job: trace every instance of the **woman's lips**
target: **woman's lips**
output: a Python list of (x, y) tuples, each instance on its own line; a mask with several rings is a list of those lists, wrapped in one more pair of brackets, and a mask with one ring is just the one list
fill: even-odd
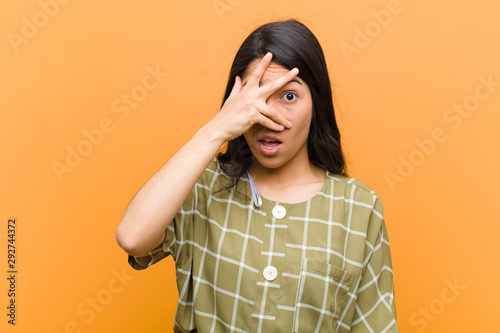
[(262, 153), (266, 155), (273, 155), (277, 153), (280, 148), (282, 144), (280, 141), (266, 140), (259, 140), (259, 146)]

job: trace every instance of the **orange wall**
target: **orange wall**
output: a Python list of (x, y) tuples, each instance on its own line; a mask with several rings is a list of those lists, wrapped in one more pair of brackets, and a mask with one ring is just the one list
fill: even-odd
[[(296, 17), (308, 25), (323, 45), (336, 95), (337, 115), (350, 164), (350, 173), (370, 185), (383, 200), (392, 249), (399, 326), (402, 332), (497, 332), (498, 267), (493, 245), (500, 232), (498, 202), (500, 91), (498, 2), (401, 0), (339, 1), (245, 1), (241, 0), (171, 1), (103, 1), (33, 0), (25, 1), (3, 1), (0, 7), (0, 134), (0, 241), (2, 273), (7, 271), (7, 220), (16, 218), (17, 326), (7, 325), (8, 281), (3, 277), (0, 282), (1, 332), (170, 332), (177, 298), (172, 259), (139, 273), (128, 267), (126, 254), (115, 244), (114, 232), (131, 197), (190, 137), (218, 111), (231, 61), (242, 40), (256, 27), (271, 20)], [(121, 99), (132, 93), (136, 96), (129, 106)]]

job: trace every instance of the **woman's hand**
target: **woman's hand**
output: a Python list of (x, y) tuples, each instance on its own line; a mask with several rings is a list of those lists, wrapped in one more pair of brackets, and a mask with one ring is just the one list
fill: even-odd
[(240, 77), (236, 76), (234, 85), (230, 94), (222, 108), (218, 113), (207, 125), (219, 133), (224, 141), (229, 141), (241, 135), (254, 125), (259, 124), (272, 130), (276, 131), (280, 131), (285, 128), (289, 128), (293, 125), (276, 110), (270, 107), (266, 102), (267, 98), (293, 79), (299, 72), (296, 67), (284, 75), (264, 85), (259, 86), (260, 81), (270, 63), (273, 55), (269, 52), (262, 59), (255, 69), (250, 75), (244, 87)]

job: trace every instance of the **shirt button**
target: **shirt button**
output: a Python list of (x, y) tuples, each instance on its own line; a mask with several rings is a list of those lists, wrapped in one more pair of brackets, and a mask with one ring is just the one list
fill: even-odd
[(278, 205), (274, 207), (272, 211), (272, 215), (277, 219), (281, 219), (285, 217), (286, 213), (286, 209), (282, 206)]
[(273, 266), (268, 266), (264, 268), (263, 273), (264, 278), (268, 281), (272, 281), (276, 279), (278, 274), (278, 273), (277, 269)]

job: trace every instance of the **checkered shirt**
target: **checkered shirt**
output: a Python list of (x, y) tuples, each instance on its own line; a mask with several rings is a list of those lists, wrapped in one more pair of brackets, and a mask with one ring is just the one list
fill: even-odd
[[(165, 242), (148, 254), (140, 257), (129, 256), (129, 264), (136, 270), (144, 269), (171, 254), (175, 261), (179, 297), (174, 323), (174, 332), (399, 332), (397, 326), (390, 250), (381, 201), (372, 190), (359, 180), (329, 173), (320, 192), (305, 202), (293, 204), (272, 201), (262, 197), (262, 207), (256, 207), (252, 201), (251, 187), (247, 175), (243, 176), (235, 189), (216, 192), (228, 184), (228, 180), (215, 157), (196, 184), (166, 231)], [(263, 272), (271, 269), (275, 276), (264, 276)], [(282, 214), (276, 214), (277, 205)]]

